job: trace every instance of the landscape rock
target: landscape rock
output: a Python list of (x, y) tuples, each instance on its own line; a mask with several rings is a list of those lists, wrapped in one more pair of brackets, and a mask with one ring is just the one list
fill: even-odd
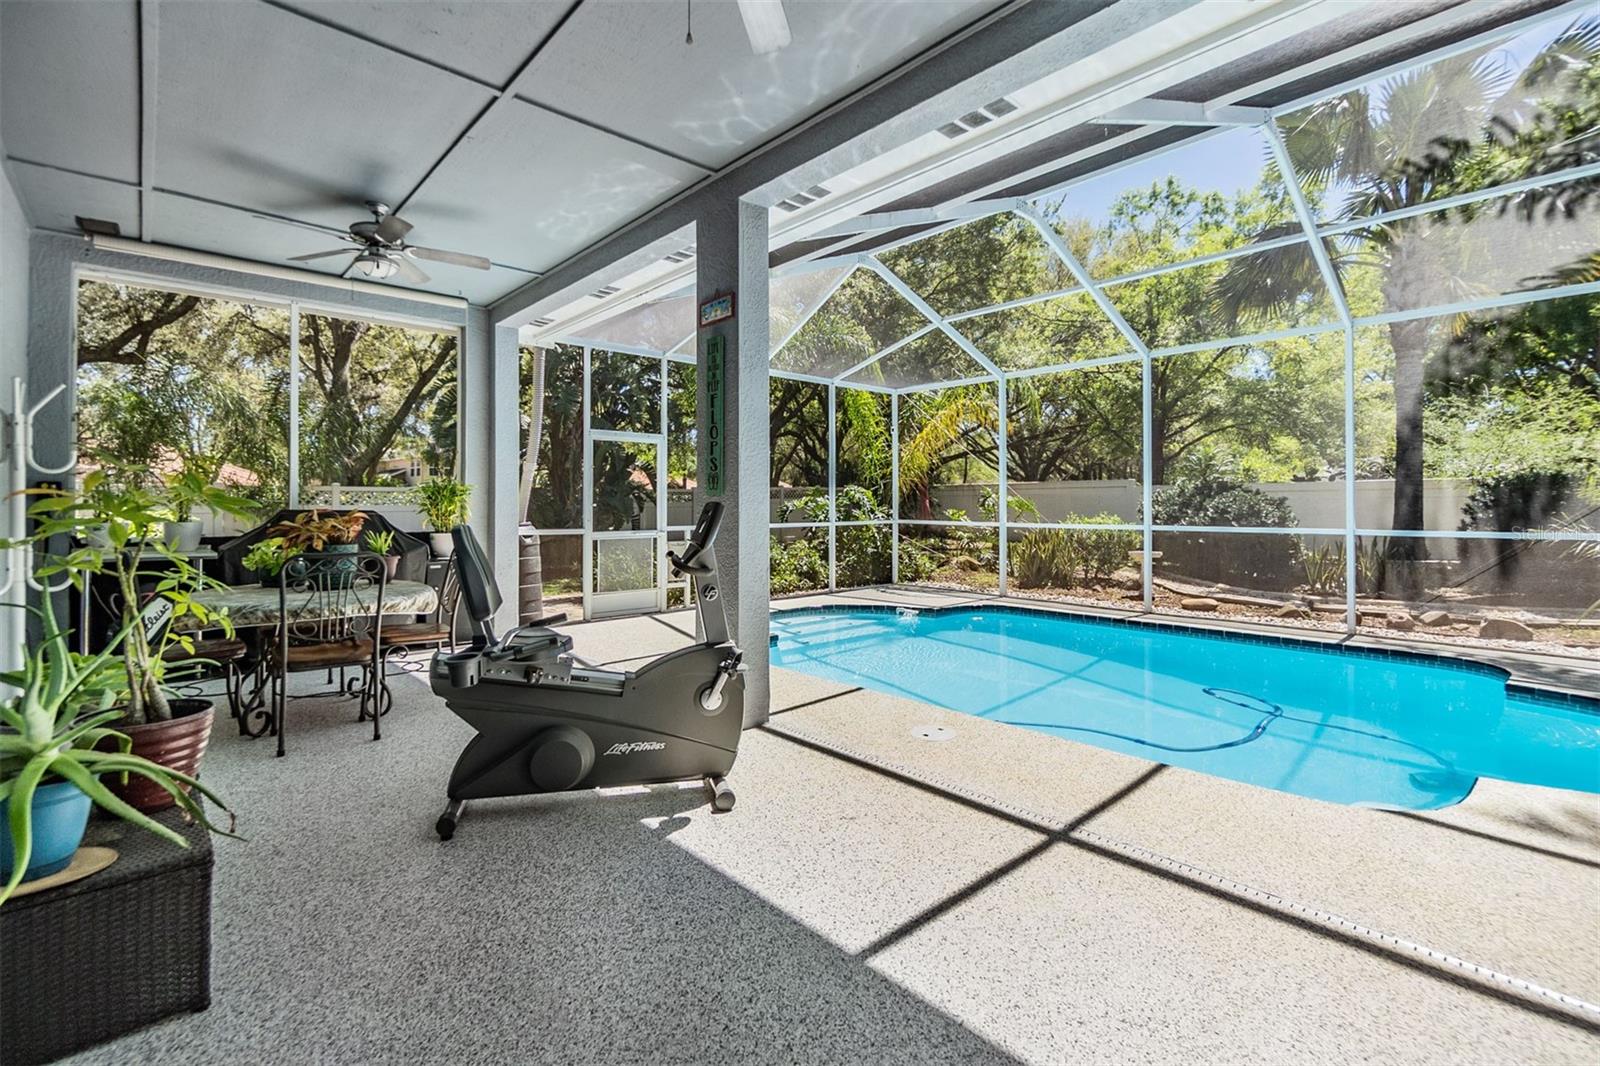
[(1300, 604), (1288, 604), (1278, 608), (1274, 613), (1277, 618), (1308, 619), (1312, 616), (1310, 610)]
[(1477, 635), (1484, 639), (1524, 641), (1534, 639), (1534, 631), (1525, 625), (1512, 619), (1500, 617), (1489, 617), (1480, 624)]
[(1392, 630), (1407, 632), (1414, 630), (1416, 626), (1416, 620), (1407, 612), (1399, 612), (1388, 615), (1387, 622), (1387, 627)]
[(1200, 612), (1215, 612), (1222, 606), (1218, 600), (1207, 597), (1186, 597), (1181, 599), (1180, 605), (1183, 609)]
[(1454, 621), (1446, 610), (1434, 610), (1423, 613), (1418, 620), (1423, 626), (1438, 627), (1451, 625)]

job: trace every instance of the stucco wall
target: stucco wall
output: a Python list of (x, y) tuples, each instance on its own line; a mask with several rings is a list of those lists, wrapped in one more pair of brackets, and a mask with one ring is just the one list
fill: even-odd
[[(4, 173), (0, 170), (0, 409), (11, 415), (13, 378), (27, 377), (28, 263), (28, 225), (13, 189)], [(20, 645), (20, 611), (10, 605), (0, 608), (0, 667), (9, 668), (16, 664)], [(0, 507), (0, 536), (9, 537), (19, 532), (11, 528), (10, 507)], [(20, 602), (21, 588), (14, 587), (6, 594), (5, 603), (14, 604)], [(11, 461), (8, 441), (0, 444), (0, 456), (8, 465)], [(6, 485), (4, 491), (9, 492), (13, 486)]]

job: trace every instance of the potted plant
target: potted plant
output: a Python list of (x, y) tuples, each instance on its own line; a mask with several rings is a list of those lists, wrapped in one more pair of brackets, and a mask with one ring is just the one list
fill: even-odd
[(212, 483), (216, 465), (194, 457), (186, 457), (183, 471), (165, 480), (165, 493), (171, 517), (163, 526), (167, 547), (177, 553), (189, 553), (198, 550), (203, 529), (202, 524), (193, 514), (201, 506), (219, 514), (229, 514), (248, 519), (255, 517), (256, 507), (252, 502), (218, 487)]
[(354, 552), (366, 521), (366, 513), (359, 511), (324, 513), (318, 509), (296, 515), (294, 519), (276, 524), (269, 532), (273, 536), (281, 537), (285, 548), (298, 551), (345, 551)]
[(221, 833), (208, 819), (196, 792), (227, 812), (226, 805), (194, 777), (134, 754), (132, 739), (111, 727), (124, 713), (113, 705), (120, 694), (119, 644), (137, 626), (127, 627), (97, 656), (79, 656), (70, 651), (65, 633), (56, 626), (49, 596), (42, 599), (43, 640), (26, 649), (23, 668), (4, 677), (17, 693), (0, 704), (0, 811), (8, 830), (0, 834), (0, 904), (10, 897), (20, 883), (65, 869), (82, 840), (91, 804), (186, 848), (187, 841), (170, 827), (161, 825), (120, 798), (100, 778), (136, 775), (164, 793), (190, 817)]
[[(232, 636), (227, 617), (213, 613), (194, 597), (201, 589), (220, 586), (167, 544), (161, 530), (171, 502), (154, 490), (114, 478), (99, 469), (85, 476), (79, 489), (34, 489), (27, 492), (40, 498), (27, 509), (36, 526), (30, 541), (46, 545), (62, 536), (81, 538), (87, 531), (103, 527), (105, 546), (80, 540), (61, 555), (46, 554), (39, 572), (42, 577), (65, 573), (83, 590), (94, 575), (108, 577), (115, 585), (121, 613), (117, 641), (121, 665), (117, 728), (130, 739), (132, 753), (190, 776), (198, 769), (213, 723), (213, 700), (170, 698), (165, 684), (170, 671), (199, 670), (203, 661), (171, 662), (168, 656), (180, 649), (193, 653), (193, 642), (178, 623), (191, 619), (197, 628), (215, 626)], [(128, 783), (126, 797), (134, 806), (150, 811), (172, 805), (172, 796), (154, 785), (135, 778)]]
[(452, 529), (468, 521), (471, 486), (452, 478), (435, 477), (417, 486), (412, 490), (413, 501), (431, 532), (430, 541), (436, 555), (442, 557), (450, 555), (453, 551), (453, 541), (449, 534)]
[(286, 562), (301, 553), (301, 549), (287, 546), (283, 537), (269, 537), (253, 544), (242, 558), (242, 565), (255, 573), (263, 587), (275, 584), (279, 573)]
[(363, 540), (364, 546), (370, 551), (384, 557), (384, 562), (387, 578), (391, 580), (395, 579), (400, 556), (392, 553), (395, 536), (394, 531), (383, 531), (373, 530), (365, 533)]

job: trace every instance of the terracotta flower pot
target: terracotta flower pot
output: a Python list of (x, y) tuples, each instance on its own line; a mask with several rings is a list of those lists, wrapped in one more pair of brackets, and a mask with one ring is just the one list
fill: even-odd
[[(214, 719), (213, 701), (201, 699), (175, 699), (170, 701), (173, 717), (168, 720), (143, 724), (114, 726), (117, 731), (124, 733), (132, 740), (132, 753), (190, 776), (195, 776), (208, 742)], [(145, 777), (130, 773), (124, 783), (118, 775), (107, 774), (102, 780), (114, 793), (139, 810), (154, 811), (174, 806), (175, 801), (167, 791)]]

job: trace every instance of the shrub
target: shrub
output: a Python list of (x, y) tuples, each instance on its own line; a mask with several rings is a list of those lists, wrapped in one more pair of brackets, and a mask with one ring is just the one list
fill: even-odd
[(928, 580), (941, 566), (942, 558), (937, 554), (923, 540), (912, 538), (901, 539), (899, 546), (899, 580), (903, 583), (914, 583)]
[[(1162, 569), (1180, 578), (1244, 585), (1263, 590), (1286, 590), (1298, 582), (1298, 538), (1272, 534), (1196, 534), (1157, 534)], [(1152, 513), (1155, 524), (1182, 526), (1248, 526), (1289, 529), (1298, 523), (1285, 498), (1272, 496), (1232, 479), (1212, 475), (1184, 478), (1153, 493)]]
[(890, 578), (890, 554), (893, 531), (889, 525), (872, 526), (839, 527), (836, 534), (836, 579), (839, 587), (855, 587), (887, 583)]
[[(1043, 529), (1029, 531), (1011, 549), (1012, 573), (1022, 588), (1069, 587), (1078, 583), (1088, 584), (1104, 581), (1127, 563), (1128, 553), (1138, 547), (1141, 536), (1135, 531), (1108, 529)], [(1110, 524), (1122, 522), (1119, 516), (1103, 513), (1089, 517), (1069, 514), (1064, 521), (1085, 524)]]
[(1029, 530), (1010, 550), (1011, 572), (1021, 588), (1037, 588), (1059, 586), (1068, 581), (1075, 568), (1070, 553), (1067, 531), (1055, 529)]
[(1273, 496), (1234, 480), (1217, 476), (1201, 476), (1192, 478), (1181, 478), (1173, 484), (1156, 490), (1152, 499), (1153, 522), (1158, 525), (1275, 527), (1290, 528), (1298, 523), (1286, 499)]
[(827, 588), (828, 572), (825, 541), (819, 548), (815, 534), (808, 534), (785, 542), (780, 541), (776, 535), (772, 535), (770, 548), (771, 570), (771, 591), (773, 596)]
[(1543, 527), (1558, 519), (1566, 504), (1576, 495), (1577, 479), (1572, 473), (1557, 471), (1524, 471), (1477, 479), (1464, 508), (1459, 528), (1464, 531), (1481, 530), (1525, 530)]
[[(1128, 552), (1138, 549), (1141, 542), (1141, 535), (1135, 531), (1108, 529), (1078, 529), (1066, 531), (1074, 546), (1077, 566), (1086, 582), (1103, 581), (1128, 563)], [(1102, 513), (1086, 518), (1069, 514), (1065, 521), (1091, 524), (1114, 524), (1122, 521), (1116, 514)]]
[(1328, 543), (1310, 549), (1302, 542), (1298, 546), (1307, 591), (1313, 594), (1332, 595), (1343, 591), (1347, 564), (1344, 545), (1340, 543)]

